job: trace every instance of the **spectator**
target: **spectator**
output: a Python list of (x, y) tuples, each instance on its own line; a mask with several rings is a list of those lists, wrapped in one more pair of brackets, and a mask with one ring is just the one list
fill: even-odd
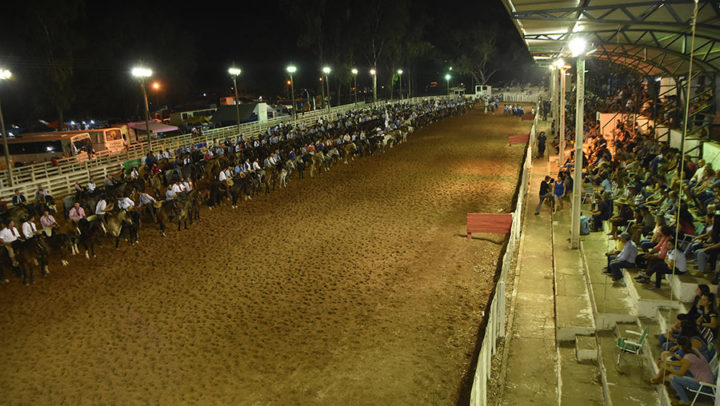
[(620, 236), (620, 241), (624, 244), (622, 250), (618, 253), (617, 251), (608, 253), (606, 254), (608, 258), (608, 264), (604, 273), (611, 275), (614, 282), (620, 281), (623, 277), (622, 272), (622, 268), (631, 268), (635, 267), (635, 263), (638, 253), (638, 249), (634, 242), (630, 239), (630, 235), (627, 233), (622, 233)]

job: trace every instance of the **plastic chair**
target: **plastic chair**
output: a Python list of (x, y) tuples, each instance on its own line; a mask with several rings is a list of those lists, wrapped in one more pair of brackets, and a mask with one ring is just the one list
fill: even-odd
[(627, 334), (629, 334), (640, 337), (638, 341), (633, 341), (626, 338), (620, 337), (617, 340), (616, 347), (620, 350), (619, 352), (616, 367), (620, 365), (622, 357), (624, 353), (629, 353), (635, 355), (639, 355), (642, 351), (642, 347), (649, 331), (649, 327), (647, 325), (642, 332), (632, 331), (626, 331)]

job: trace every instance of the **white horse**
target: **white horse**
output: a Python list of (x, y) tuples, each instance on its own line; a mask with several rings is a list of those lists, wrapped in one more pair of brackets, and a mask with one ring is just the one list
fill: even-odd
[(325, 160), (329, 160), (332, 162), (336, 162), (336, 160), (340, 158), (340, 154), (338, 149), (335, 147), (331, 149), (330, 149), (325, 156)]
[(291, 176), (292, 172), (296, 170), (295, 160), (290, 159), (286, 161), (284, 166), (279, 175), (280, 187), (286, 187), (290, 176)]

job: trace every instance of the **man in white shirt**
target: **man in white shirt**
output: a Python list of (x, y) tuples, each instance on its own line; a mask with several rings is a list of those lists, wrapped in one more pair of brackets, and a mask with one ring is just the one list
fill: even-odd
[(23, 223), (21, 227), (23, 235), (26, 240), (28, 240), (34, 237), (37, 232), (37, 228), (34, 222), (35, 218), (35, 216), (34, 215), (30, 215), (30, 217)]
[(0, 240), (6, 248), (13, 265), (14, 266), (18, 266), (18, 263), (15, 257), (14, 248), (17, 247), (18, 242), (21, 236), (16, 227), (13, 220), (10, 220), (6, 227), (0, 230)]
[(87, 186), (87, 190), (89, 194), (93, 194), (95, 191), (96, 187), (95, 183), (91, 180), (89, 180)]
[(220, 182), (225, 182), (227, 179), (227, 177), (224, 170), (222, 170), (219, 172), (218, 179)]
[(175, 199), (176, 195), (176, 193), (173, 189), (172, 185), (168, 185), (165, 195), (167, 200), (169, 201)]
[(130, 198), (126, 197), (122, 197), (122, 198), (118, 200), (118, 207), (122, 210), (127, 210), (135, 206), (135, 204)]
[(184, 187), (184, 190), (188, 192), (192, 191), (194, 186), (190, 178), (181, 178), (181, 181)]
[(253, 160), (252, 169), (254, 171), (258, 171), (262, 170), (262, 169), (259, 164), (258, 159), (259, 158), (255, 158), (254, 162)]

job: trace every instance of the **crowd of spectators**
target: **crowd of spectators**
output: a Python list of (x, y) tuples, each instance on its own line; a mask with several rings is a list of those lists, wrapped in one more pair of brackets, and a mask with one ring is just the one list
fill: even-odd
[[(714, 170), (710, 162), (688, 156), (683, 157), (680, 152), (657, 140), (653, 126), (642, 128), (635, 123), (618, 120), (610, 136), (604, 137), (593, 110), (600, 104), (590, 103), (585, 114), (584, 133), (583, 178), (577, 187), (581, 187), (584, 202), (591, 204), (591, 209), (580, 220), (592, 232), (607, 232), (609, 238), (616, 240), (617, 249), (607, 253), (607, 266), (604, 272), (612, 278), (616, 287), (623, 285), (623, 269), (637, 270), (636, 280), (650, 290), (661, 289), (667, 274), (689, 274), (705, 278), (713, 284), (718, 282), (717, 264), (720, 253), (720, 210), (715, 209), (720, 203), (720, 171)], [(712, 344), (717, 330), (716, 297), (705, 284), (700, 284), (690, 313), (679, 316), (678, 324), (660, 338), (664, 353), (658, 363), (660, 373), (651, 380), (653, 384), (668, 382), (682, 405), (689, 402), (687, 390), (697, 390), (703, 383), (715, 383), (715, 378), (708, 363), (716, 356)], [(555, 180), (547, 177), (541, 195), (541, 202), (554, 191), (556, 203), (573, 189), (574, 154), (566, 154)], [(616, 108), (630, 110), (635, 107), (628, 100), (642, 100), (646, 95), (643, 90), (623, 92), (611, 101)], [(574, 138), (574, 111), (567, 112), (566, 138), (571, 148)], [(555, 204), (552, 210), (562, 210), (561, 204)], [(536, 210), (537, 215), (543, 203)]]

